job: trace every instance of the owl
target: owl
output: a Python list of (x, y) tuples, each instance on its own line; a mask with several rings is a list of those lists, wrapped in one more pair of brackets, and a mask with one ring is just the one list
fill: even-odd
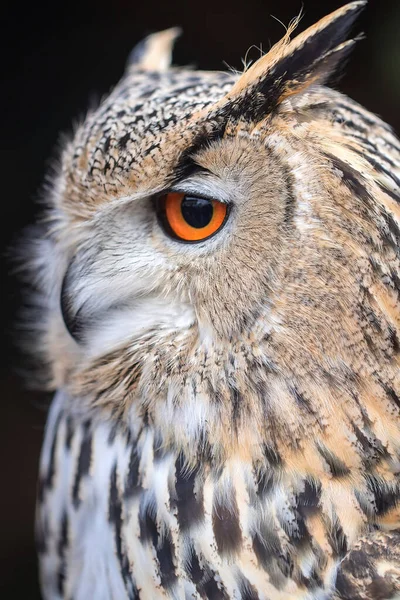
[(291, 40), (292, 26), (281, 41), (242, 73), (201, 71), (169, 67), (176, 28), (150, 36), (133, 52), (124, 77), (99, 107), (88, 114), (66, 145), (47, 189), (47, 208), (29, 254), (37, 310), (31, 320), (35, 352), (48, 366), (48, 389), (56, 390), (48, 418), (40, 466), (36, 526), (43, 597), (47, 600), (321, 600), (328, 599), (379, 600), (400, 598), (400, 143), (387, 124), (327, 84), (348, 57), (355, 42), (348, 33), (366, 2), (358, 0), (341, 8)]

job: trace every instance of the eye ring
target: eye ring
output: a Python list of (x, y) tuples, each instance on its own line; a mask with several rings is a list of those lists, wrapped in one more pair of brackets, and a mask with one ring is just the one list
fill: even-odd
[(160, 224), (166, 233), (174, 239), (184, 243), (198, 243), (206, 240), (218, 233), (225, 224), (230, 211), (230, 206), (217, 200), (202, 197), (192, 194), (188, 194), (177, 192), (169, 192), (160, 196), (156, 200), (156, 209)]

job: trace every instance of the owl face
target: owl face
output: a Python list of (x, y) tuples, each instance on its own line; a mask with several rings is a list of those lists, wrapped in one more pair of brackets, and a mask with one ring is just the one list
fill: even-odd
[[(289, 35), (241, 75), (167, 68), (175, 30), (149, 37), (113, 93), (82, 124), (65, 150), (51, 196), (49, 235), (41, 254), (48, 293), (44, 345), (52, 366), (52, 386), (66, 386), (79, 405), (100, 406), (110, 414), (128, 417), (132, 428), (150, 420), (166, 446), (184, 448), (186, 456), (212, 447), (213, 457), (241, 453), (263, 462), (266, 446), (272, 458), (284, 446), (297, 469), (321, 470), (321, 458), (315, 460), (315, 444), (318, 439), (318, 456), (329, 456), (342, 443), (340, 464), (357, 463), (359, 456), (351, 441), (354, 424), (364, 421), (367, 407), (366, 435), (391, 443), (399, 434), (390, 417), (397, 384), (397, 315), (394, 298), (397, 272), (396, 174), (391, 164), (378, 170), (377, 159), (398, 143), (383, 123), (343, 96), (322, 85), (352, 49), (353, 41), (343, 41), (365, 2), (352, 2), (291, 41)], [(302, 446), (311, 427), (313, 432), (310, 448)], [(378, 432), (368, 429), (379, 413)]]
[(117, 198), (101, 207), (90, 220), (81, 225), (84, 239), (69, 266), (64, 281), (62, 298), (65, 320), (72, 334), (84, 344), (106, 332), (107, 342), (141, 334), (147, 326), (155, 329), (198, 326), (200, 336), (229, 339), (240, 335), (249, 320), (255, 320), (264, 306), (268, 292), (278, 278), (289, 249), (291, 235), (288, 227), (291, 199), (290, 183), (275, 151), (265, 148), (262, 140), (247, 135), (213, 142), (192, 155), (185, 167), (186, 173), (170, 183), (167, 179), (158, 189), (135, 193), (135, 197)]

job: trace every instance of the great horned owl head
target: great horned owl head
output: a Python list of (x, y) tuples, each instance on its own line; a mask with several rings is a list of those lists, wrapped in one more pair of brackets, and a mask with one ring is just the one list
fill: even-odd
[[(150, 421), (163, 436), (163, 443), (181, 444), (185, 449), (212, 447), (213, 455), (264, 451), (276, 456), (276, 439), (282, 439), (293, 456), (312, 423), (314, 435), (328, 454), (336, 441), (348, 435), (354, 423), (372, 437), (371, 423), (380, 410), (379, 432), (389, 444), (395, 427), (380, 405), (393, 405), (399, 380), (397, 373), (399, 315), (393, 304), (400, 268), (396, 246), (398, 235), (398, 167), (388, 167), (390, 148), (399, 146), (386, 125), (344, 96), (324, 85), (348, 56), (355, 40), (346, 41), (348, 32), (365, 3), (357, 0), (335, 12), (292, 40), (289, 34), (243, 73), (203, 72), (168, 66), (176, 29), (150, 36), (133, 55), (123, 79), (95, 111), (89, 114), (63, 152), (60, 168), (49, 194), (48, 231), (38, 254), (47, 294), (43, 344), (52, 367), (52, 386), (68, 388), (78, 404), (135, 422)], [(304, 445), (301, 461), (314, 461)]]

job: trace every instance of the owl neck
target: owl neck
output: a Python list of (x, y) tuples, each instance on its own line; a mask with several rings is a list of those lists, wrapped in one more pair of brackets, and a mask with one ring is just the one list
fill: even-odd
[[(392, 461), (398, 449), (392, 448), (382, 436), (384, 429), (378, 417), (374, 423), (366, 419), (361, 406), (371, 400), (363, 397), (357, 380), (346, 379), (346, 388), (334, 379), (335, 375), (319, 364), (315, 354), (311, 357), (313, 366), (306, 375), (295, 375), (290, 365), (282, 361), (283, 352), (272, 336), (264, 332), (256, 338), (253, 333), (244, 335), (240, 339), (217, 343), (200, 342), (198, 333), (193, 327), (179, 335), (172, 333), (161, 341), (148, 337), (80, 367), (71, 378), (69, 389), (82, 407), (125, 428), (137, 440), (143, 431), (150, 431), (154, 441), (154, 454), (172, 452), (193, 467), (203, 465), (218, 471), (231, 460), (240, 460), (256, 471), (267, 468), (271, 472), (291, 471), (317, 481), (341, 478), (345, 481), (351, 481), (364, 489), (366, 475), (388, 479), (393, 478), (399, 461)], [(298, 362), (303, 364), (308, 359), (305, 348)], [(365, 452), (369, 457), (365, 463)]]

